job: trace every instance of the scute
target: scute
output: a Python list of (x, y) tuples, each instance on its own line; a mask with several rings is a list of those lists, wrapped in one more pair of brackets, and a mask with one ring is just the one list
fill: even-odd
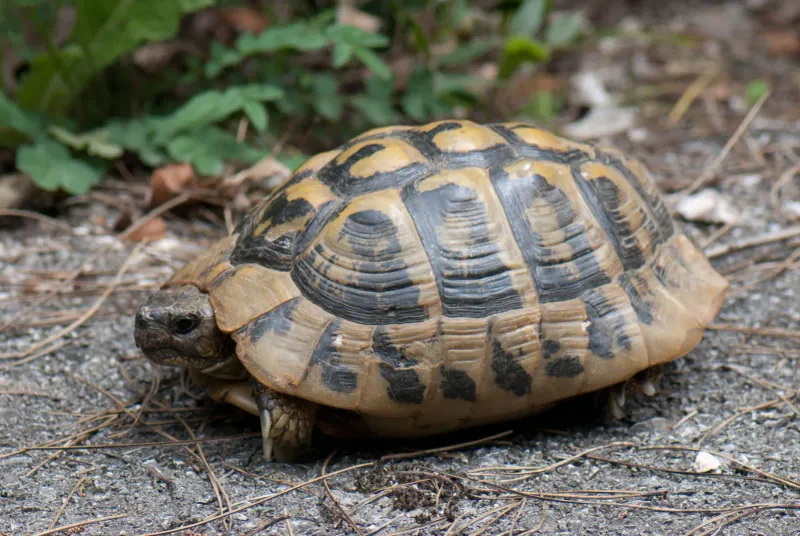
[(614, 151), (568, 140), (522, 123), (484, 125), (452, 119), (419, 126), (392, 126), (368, 131), (335, 150), (312, 157), (295, 175), (249, 214), (233, 235), (175, 275), (170, 285), (193, 284), (209, 291), (220, 327), (233, 335), (241, 361), (256, 379), (273, 389), (322, 404), (359, 412), (373, 430), (383, 435), (423, 435), (526, 415), (559, 400), (624, 381), (645, 368), (677, 358), (693, 348), (721, 306), (727, 283), (677, 228), (644, 166)]

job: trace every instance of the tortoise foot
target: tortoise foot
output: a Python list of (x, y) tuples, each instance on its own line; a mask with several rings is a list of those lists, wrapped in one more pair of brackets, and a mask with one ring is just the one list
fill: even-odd
[(264, 458), (268, 461), (290, 462), (310, 444), (314, 423), (316, 405), (307, 401), (273, 391), (254, 381), (254, 392), (261, 422)]
[(642, 371), (631, 378), (608, 389), (608, 407), (611, 414), (614, 418), (620, 420), (625, 418), (626, 414), (624, 410), (627, 398), (641, 394), (648, 396), (654, 396), (659, 390), (657, 386), (663, 374), (663, 366), (657, 365)]

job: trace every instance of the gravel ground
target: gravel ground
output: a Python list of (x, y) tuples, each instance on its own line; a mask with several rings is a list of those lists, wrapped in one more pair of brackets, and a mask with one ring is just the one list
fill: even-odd
[[(14, 219), (0, 234), (0, 508), (0, 534), (32, 534), (78, 523), (69, 533), (134, 535), (174, 530), (181, 534), (389, 534), (419, 527), (415, 534), (518, 534), (538, 528), (539, 534), (646, 535), (714, 534), (800, 536), (800, 428), (797, 420), (800, 347), (800, 273), (795, 262), (779, 273), (774, 268), (800, 246), (796, 239), (718, 256), (713, 263), (734, 279), (731, 293), (716, 324), (779, 330), (770, 337), (713, 328), (690, 355), (664, 368), (657, 396), (629, 396), (623, 420), (610, 417), (601, 394), (571, 401), (540, 417), (416, 442), (349, 443), (319, 436), (313, 452), (295, 464), (265, 464), (261, 459), (257, 419), (209, 401), (176, 370), (164, 370), (156, 383), (153, 370), (137, 352), (132, 337), (134, 309), (170, 270), (206, 246), (220, 229), (171, 221), (167, 237), (130, 256), (133, 246), (110, 237), (105, 227), (116, 215), (100, 203), (76, 204), (58, 216), (73, 229), (72, 233), (35, 221)], [(776, 215), (768, 190), (790, 163), (770, 160), (765, 172), (752, 171), (752, 154), (742, 148), (728, 158), (718, 188), (743, 214), (734, 229), (709, 245), (714, 248), (795, 225)], [(646, 160), (667, 190), (678, 176), (697, 177), (698, 146), (707, 166), (736, 127), (735, 121), (725, 136), (695, 138), (694, 117), (675, 143), (664, 142), (652, 125), (646, 143), (635, 144), (628, 135), (612, 141)], [(772, 131), (773, 139), (751, 139), (762, 155), (780, 132), (782, 143), (800, 147), (796, 126), (776, 111), (795, 105), (778, 91), (752, 128)], [(96, 303), (128, 258), (127, 273), (91, 319), (60, 338), (52, 338)], [(406, 459), (380, 459), (385, 455), (453, 445), (471, 440), (479, 444)], [(694, 466), (698, 448), (710, 452), (721, 467), (701, 475)], [(719, 226), (684, 224), (698, 242), (707, 239)], [(325, 473), (341, 472), (328, 478), (329, 491), (316, 478)], [(224, 509), (236, 513), (209, 522)], [(511, 467), (540, 470), (510, 474)], [(83, 274), (63, 283), (79, 267)], [(508, 431), (499, 440), (479, 441)]]

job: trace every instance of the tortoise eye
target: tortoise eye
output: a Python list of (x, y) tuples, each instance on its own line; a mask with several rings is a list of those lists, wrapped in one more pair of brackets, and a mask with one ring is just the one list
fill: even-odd
[(183, 335), (187, 334), (191, 332), (196, 328), (199, 323), (199, 319), (192, 317), (184, 317), (179, 319), (174, 322), (172, 328), (174, 332), (178, 334)]

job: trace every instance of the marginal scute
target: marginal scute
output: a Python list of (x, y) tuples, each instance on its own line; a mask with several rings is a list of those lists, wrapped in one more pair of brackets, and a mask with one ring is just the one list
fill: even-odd
[(300, 291), (293, 282), (289, 273), (269, 269), (255, 264), (247, 264), (230, 271), (230, 276), (217, 279), (210, 287), (210, 300), (216, 314), (217, 324), (222, 331), (228, 333), (238, 330), (256, 318), (274, 309), (283, 303), (300, 295)]
[(436, 321), (427, 321), (413, 324), (399, 324), (375, 327), (371, 335), (371, 344), (366, 359), (371, 373), (366, 377), (362, 402), (360, 410), (373, 415), (391, 416), (404, 415), (410, 417), (422, 414), (431, 403), (431, 397), (437, 389), (433, 372), (440, 362), (441, 356), (435, 341), (436, 331)]
[(228, 260), (236, 242), (237, 236), (231, 235), (220, 240), (193, 261), (187, 264), (173, 274), (169, 280), (162, 287), (173, 287), (185, 285), (195, 285), (204, 292), (214, 280), (232, 267)]
[(333, 317), (303, 297), (294, 297), (257, 318), (232, 334), (237, 343), (237, 353), (241, 361), (252, 375), (261, 382), (286, 392), (294, 392), (305, 379), (315, 346), (326, 325), (332, 322)]

